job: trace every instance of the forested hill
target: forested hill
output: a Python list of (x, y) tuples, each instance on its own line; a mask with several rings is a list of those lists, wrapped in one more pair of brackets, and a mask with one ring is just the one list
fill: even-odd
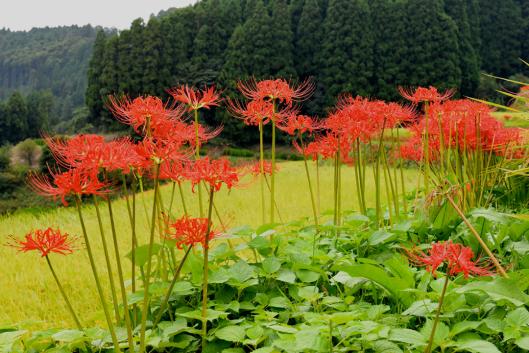
[[(316, 94), (308, 104), (310, 113), (322, 113), (324, 107), (331, 105), (335, 96), (343, 91), (393, 100), (398, 97), (395, 87), (399, 85), (435, 85), (441, 88), (457, 87), (462, 95), (474, 95), (480, 88), (480, 70), (507, 77), (523, 70), (519, 58), (528, 58), (528, 20), (529, 0), (247, 0), (203, 0), (194, 6), (171, 11), (146, 23), (140, 20), (134, 21), (129, 29), (113, 36), (98, 33), (89, 72), (89, 83), (86, 96), (93, 126), (111, 126), (111, 118), (104, 108), (103, 100), (106, 95), (114, 93), (166, 95), (164, 89), (179, 83), (188, 83), (200, 86), (215, 83), (232, 95), (236, 79), (253, 75), (258, 78), (280, 76), (296, 79), (313, 76), (319, 85)], [(217, 113), (215, 123), (224, 123), (226, 136), (243, 141), (244, 130), (229, 127), (234, 121)]]
[(29, 31), (12, 31), (0, 28), (0, 101), (9, 98), (13, 92), (17, 91), (26, 95), (38, 91), (49, 91), (53, 97), (53, 104), (52, 115), (57, 118), (67, 119), (71, 118), (73, 109), (84, 105), (84, 96), (87, 84), (87, 69), (97, 29), (89, 25), (81, 27), (74, 26), (51, 28), (35, 28)]

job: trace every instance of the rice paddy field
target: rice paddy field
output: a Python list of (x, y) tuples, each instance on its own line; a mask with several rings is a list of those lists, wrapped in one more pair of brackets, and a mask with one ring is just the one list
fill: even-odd
[[(37, 329), (56, 327), (69, 327), (73, 325), (56, 285), (44, 260), (35, 253), (19, 253), (12, 247), (0, 245), (0, 261), (2, 269), (0, 273), (0, 328), (18, 323), (24, 328)], [(61, 280), (77, 311), (87, 324), (105, 325), (102, 310), (98, 304), (96, 291), (85, 250), (66, 256), (52, 256), (52, 261)], [(277, 176), (277, 202), (281, 221), (285, 222), (309, 216), (312, 211), (303, 162), (284, 162), (279, 164), (279, 172)], [(259, 183), (248, 176), (242, 181), (241, 186), (228, 193), (224, 190), (218, 193), (215, 202), (226, 228), (247, 225), (255, 227), (261, 224), (260, 198)], [(11, 235), (21, 237), (30, 230), (42, 227), (58, 227), (71, 234), (80, 235), (81, 231), (75, 207), (62, 207), (46, 212), (33, 213), (28, 211), (0, 217), (0, 243), (5, 244)], [(103, 272), (104, 258), (94, 206), (86, 205), (84, 211), (88, 230), (99, 266), (101, 279), (107, 278)], [(114, 209), (121, 243), (120, 250), (123, 257), (130, 251), (130, 228), (125, 199), (115, 200)], [(332, 165), (322, 165), (320, 169), (320, 212), (332, 208), (332, 191), (333, 170)], [(355, 186), (353, 168), (343, 167), (343, 209), (348, 210), (356, 208)], [(146, 211), (152, 208), (153, 191), (138, 194), (138, 235), (141, 244), (147, 242), (148, 228), (141, 204), (145, 203)], [(184, 185), (186, 202), (192, 214), (198, 214), (197, 198), (188, 185)], [(413, 190), (417, 184), (418, 170), (405, 168), (404, 173), (408, 191)], [(373, 170), (368, 168), (366, 195), (374, 195)], [(171, 195), (171, 185), (166, 185), (161, 189), (164, 203), (168, 206)], [(182, 213), (181, 203), (176, 195), (172, 213), (178, 215)], [(125, 260), (125, 278), (130, 278), (130, 262)], [(108, 212), (101, 206), (106, 227), (109, 227)], [(374, 199), (370, 199), (367, 204), (374, 207)], [(110, 234), (110, 229), (106, 229), (107, 238)], [(219, 224), (218, 219), (214, 219), (215, 224)], [(104, 286), (109, 286), (108, 279)], [(83, 247), (79, 240), (78, 246)]]

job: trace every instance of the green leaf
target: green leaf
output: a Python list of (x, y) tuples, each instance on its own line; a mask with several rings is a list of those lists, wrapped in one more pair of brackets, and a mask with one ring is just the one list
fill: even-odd
[(162, 331), (164, 336), (169, 337), (175, 336), (176, 335), (184, 331), (188, 328), (186, 319), (182, 317), (180, 317), (175, 319), (175, 321), (171, 322), (162, 322), (158, 324), (158, 326)]
[(452, 337), (464, 332), (473, 330), (480, 326), (482, 322), (474, 321), (462, 321), (456, 323), (451, 327), (449, 336)]
[(278, 259), (274, 257), (266, 257), (262, 262), (262, 266), (264, 271), (270, 274), (277, 272), (281, 267), (281, 261)]
[(389, 340), (409, 344), (415, 346), (422, 346), (427, 344), (427, 340), (422, 334), (417, 331), (409, 329), (402, 329), (399, 328), (391, 330), (389, 336)]
[(340, 271), (331, 279), (337, 282), (342, 284), (347, 287), (352, 288), (362, 283), (366, 282), (365, 278), (356, 277), (352, 277), (347, 273), (343, 271)]
[(372, 233), (368, 240), (369, 245), (374, 246), (387, 242), (396, 238), (396, 234), (388, 232), (384, 229), (380, 229)]
[(485, 340), (477, 339), (469, 338), (471, 339), (467, 339), (456, 341), (456, 345), (459, 349), (475, 353), (501, 353), (495, 345)]
[[(211, 309), (207, 309), (206, 317), (207, 321), (212, 321), (221, 318), (227, 318), (227, 317), (229, 313), (223, 311), (219, 311)], [(201, 310), (194, 310), (189, 312), (181, 313), (177, 313), (177, 315), (182, 316), (182, 317), (191, 319), (200, 320), (202, 319), (202, 314)]]
[[(142, 245), (135, 248), (135, 256), (136, 266), (140, 267), (145, 265), (147, 263), (148, 259), (148, 254), (149, 246), (150, 245), (146, 244)], [(159, 244), (157, 243), (153, 243), (152, 250), (152, 256), (156, 256), (163, 247)], [(129, 252), (126, 256), (127, 258), (132, 259), (132, 252)]]
[(251, 278), (255, 278), (256, 276), (255, 272), (252, 266), (251, 266), (246, 262), (242, 260), (240, 260), (232, 266), (229, 268), (231, 278), (241, 283), (246, 281)]
[(11, 353), (13, 345), (25, 334), (28, 332), (25, 330), (19, 330), (17, 331), (13, 331), (5, 332), (0, 334), (0, 353)]
[(375, 353), (401, 353), (403, 352), (398, 345), (390, 341), (384, 340), (379, 340), (374, 342), (373, 347)]
[(403, 312), (402, 315), (418, 316), (422, 317), (426, 317), (435, 310), (438, 304), (437, 303), (433, 303), (430, 299), (426, 299), (424, 300), (420, 300), (415, 302), (410, 305), (408, 309)]
[(62, 330), (51, 336), (54, 340), (63, 342), (68, 343), (84, 338), (84, 332), (77, 330)]
[(256, 340), (262, 337), (264, 333), (264, 329), (260, 326), (258, 325), (256, 325), (246, 330), (246, 335), (251, 339)]
[(529, 336), (525, 336), (520, 338), (515, 341), (515, 344), (519, 347), (526, 350), (529, 350)]
[(520, 290), (517, 286), (515, 281), (505, 278), (496, 278), (492, 281), (475, 281), (467, 284), (455, 290), (460, 293), (464, 293), (468, 291), (479, 290), (490, 296), (494, 301), (507, 300), (517, 307), (529, 303), (529, 296)]
[(291, 305), (291, 303), (287, 298), (280, 296), (276, 297), (274, 297), (269, 300), (268, 306), (275, 308), (281, 308), (286, 309), (290, 307)]
[[(449, 328), (443, 322), (439, 322), (436, 329), (433, 342), (434, 342), (433, 348), (439, 346), (445, 342), (449, 337)], [(422, 327), (420, 331), (423, 336), (425, 340), (428, 340), (431, 334), (432, 329), (433, 325), (433, 321), (427, 320), (426, 324)]]
[(295, 273), (292, 270), (288, 269), (281, 269), (278, 274), (277, 276), (277, 280), (283, 282), (289, 283), (291, 284), (295, 283), (296, 279)]
[(316, 281), (320, 278), (320, 274), (316, 272), (302, 269), (303, 270), (300, 270), (296, 271), (296, 276), (303, 282), (307, 283), (311, 283)]
[(252, 351), (252, 353), (269, 353), (278, 352), (274, 350), (275, 349), (271, 347), (263, 347)]
[(508, 313), (505, 319), (505, 321), (516, 327), (521, 328), (522, 326), (526, 326), (529, 325), (529, 313), (525, 307), (520, 307)]
[(300, 297), (310, 302), (313, 302), (317, 300), (322, 297), (322, 295), (319, 291), (318, 287), (314, 286), (307, 286), (299, 289), (298, 292), (299, 297)]
[(227, 326), (219, 329), (215, 331), (215, 336), (220, 339), (231, 342), (241, 343), (244, 339), (246, 335), (245, 329), (240, 326), (232, 325), (231, 326)]

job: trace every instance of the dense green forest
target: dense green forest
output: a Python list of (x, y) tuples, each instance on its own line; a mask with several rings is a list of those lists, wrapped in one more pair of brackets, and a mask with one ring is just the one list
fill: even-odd
[[(180, 83), (188, 83), (199, 86), (215, 83), (229, 95), (234, 95), (236, 80), (252, 75), (258, 78), (281, 76), (295, 80), (313, 77), (318, 85), (315, 95), (307, 105), (308, 113), (323, 115), (325, 108), (332, 105), (336, 96), (343, 92), (373, 96), (385, 99), (398, 99), (397, 85), (435, 85), (441, 88), (455, 87), (463, 95), (486, 94), (492, 85), (480, 75), (481, 71), (509, 77), (523, 70), (519, 58), (527, 57), (528, 16), (529, 0), (269, 0), (204, 0), (194, 6), (170, 11), (145, 23), (141, 20), (134, 21), (129, 29), (114, 35), (98, 32), (89, 69), (86, 100), (90, 113), (90, 120), (94, 126), (112, 128), (112, 119), (103, 106), (107, 94), (151, 94), (166, 96), (165, 89)], [(237, 126), (238, 122), (221, 113), (207, 117), (212, 123), (225, 125), (225, 136), (240, 143), (251, 143), (251, 136)]]
[[(305, 106), (308, 113), (322, 115), (339, 93), (346, 92), (388, 99), (398, 99), (397, 85), (435, 85), (441, 88), (456, 87), (460, 94), (490, 98), (496, 96), (497, 82), (480, 74), (486, 72), (505, 77), (522, 74), (523, 66), (518, 58), (529, 58), (529, 0), (204, 0), (195, 5), (161, 12), (146, 23), (140, 19), (134, 21), (129, 29), (118, 32), (86, 26), (33, 29), (27, 32), (0, 31), (0, 101), (4, 101), (0, 114), (1, 144), (32, 136), (41, 125), (26, 134), (9, 132), (9, 126), (25, 125), (5, 108), (22, 98), (31, 105), (32, 95), (46, 96), (51, 107), (39, 115), (47, 117), (48, 125), (62, 132), (94, 127), (102, 131), (116, 127), (104, 106), (106, 95), (124, 93), (134, 96), (141, 94), (154, 94), (166, 97), (165, 89), (178, 84), (187, 83), (197, 86), (216, 84), (228, 95), (234, 96), (236, 81), (254, 74), (257, 78), (281, 76), (296, 80), (313, 77), (317, 87), (315, 94)], [(224, 137), (243, 144), (252, 142), (253, 135), (240, 128), (237, 121), (218, 111), (205, 117), (210, 123), (225, 125)]]
[(71, 119), (74, 109), (84, 105), (84, 95), (87, 84), (87, 69), (97, 29), (88, 25), (81, 27), (75, 26), (52, 28), (35, 28), (29, 31), (12, 31), (0, 28), (0, 100), (8, 100), (15, 90), (25, 95), (38, 91), (46, 91), (53, 97), (53, 102), (51, 115), (55, 122)]

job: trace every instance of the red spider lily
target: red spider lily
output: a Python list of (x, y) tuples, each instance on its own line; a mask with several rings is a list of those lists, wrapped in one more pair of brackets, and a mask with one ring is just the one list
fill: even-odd
[(328, 134), (318, 137), (316, 140), (310, 143), (302, 150), (299, 151), (303, 153), (308, 157), (312, 157), (313, 160), (317, 160), (319, 155), (324, 159), (332, 159), (336, 158), (337, 153), (340, 152), (340, 162), (349, 164), (352, 163), (352, 159), (350, 158), (350, 154), (352, 145), (348, 141), (347, 139), (342, 139), (332, 134)]
[(184, 158), (189, 154), (183, 148), (183, 141), (178, 138), (164, 140), (163, 139), (145, 138), (135, 146), (136, 151), (139, 156), (145, 160), (154, 162), (154, 164), (160, 164), (167, 160), (176, 160)]
[(145, 159), (140, 156), (137, 152), (134, 144), (127, 137), (102, 144), (100, 154), (100, 158), (98, 163), (98, 167), (110, 172), (119, 170), (123, 173), (128, 173), (134, 170), (145, 167)]
[(55, 173), (50, 170), (51, 180), (45, 176), (37, 174), (32, 174), (28, 179), (29, 186), (38, 194), (42, 196), (55, 198), (60, 197), (64, 206), (69, 206), (65, 198), (70, 195), (105, 195), (109, 193), (109, 184), (98, 180), (96, 172), (87, 172), (86, 170), (75, 168), (62, 173)]
[(175, 182), (181, 183), (183, 181), (187, 178), (186, 170), (186, 160), (182, 159), (175, 160), (168, 160), (164, 161), (161, 165), (159, 178), (163, 180), (171, 180)]
[(289, 116), (296, 113), (296, 109), (292, 107), (284, 107), (280, 109), (274, 109), (274, 104), (268, 101), (258, 100), (250, 101), (245, 105), (237, 101), (229, 100), (228, 98), (227, 105), (228, 109), (232, 115), (242, 120), (246, 125), (253, 126), (257, 126), (261, 123), (265, 126), (268, 122), (273, 121), (277, 124), (279, 124)]
[(292, 114), (280, 124), (279, 123), (278, 128), (284, 131), (290, 135), (300, 136), (305, 133), (313, 134), (311, 133), (322, 128), (323, 124), (310, 116), (294, 114)]
[(26, 234), (23, 240), (20, 240), (13, 238), (13, 243), (7, 244), (16, 248), (22, 252), (34, 251), (35, 250), (40, 252), (43, 258), (44, 257), (51, 253), (56, 253), (64, 255), (71, 254), (74, 250), (73, 245), (75, 241), (68, 233), (64, 233), (57, 229), (53, 229), (50, 227), (44, 230), (38, 229), (30, 232)]
[(444, 93), (440, 93), (435, 87), (429, 85), (429, 88), (422, 87), (418, 87), (415, 89), (400, 87), (398, 89), (401, 96), (415, 104), (422, 102), (438, 102), (446, 100), (453, 96), (455, 92), (453, 89), (446, 90)]
[[(252, 176), (257, 176), (261, 174), (261, 163), (262, 162), (258, 161), (248, 166), (250, 172)], [(263, 173), (266, 175), (271, 175), (272, 173), (272, 165), (271, 161), (263, 161)], [(278, 173), (279, 169), (279, 168), (278, 164), (275, 164), (274, 172)]]
[(284, 103), (290, 105), (295, 101), (302, 101), (308, 98), (313, 92), (315, 87), (312, 80), (308, 79), (300, 83), (297, 87), (293, 87), (292, 83), (280, 78), (271, 80), (264, 80), (258, 82), (253, 78), (245, 82), (240, 81), (237, 86), (243, 95), (247, 98), (255, 101), (262, 100), (269, 100), (273, 101), (277, 99), (280, 103)]
[(406, 145), (402, 146), (401, 152), (404, 158), (422, 160), (421, 144), (428, 130), (428, 145), (430, 158), (435, 161), (439, 155), (439, 150), (441, 146), (445, 148), (454, 148), (464, 151), (472, 151), (478, 149), (499, 154), (509, 154), (510, 149), (523, 144), (522, 130), (518, 128), (506, 128), (503, 123), (495, 119), (491, 114), (491, 109), (484, 104), (468, 100), (455, 100), (438, 103), (433, 103), (430, 108), (429, 119), (422, 119), (408, 129), (413, 133)]
[[(183, 245), (190, 246), (200, 243), (204, 249), (206, 246), (206, 236), (208, 229), (208, 218), (193, 218), (185, 216), (173, 222), (166, 221), (167, 230), (166, 233), (166, 237), (176, 241), (176, 245), (179, 249), (183, 249)], [(210, 240), (218, 236), (220, 233), (210, 230), (208, 238)]]
[[(218, 127), (214, 129), (207, 128), (200, 124), (198, 124), (198, 141), (200, 146), (205, 143), (214, 138), (220, 134), (223, 128), (222, 126)], [(196, 132), (197, 126), (191, 124), (187, 126), (187, 136), (193, 136), (187, 141), (192, 147), (196, 147)]]
[(125, 124), (132, 126), (137, 133), (141, 133), (150, 136), (159, 132), (164, 132), (170, 124), (171, 120), (180, 119), (185, 111), (181, 108), (176, 108), (168, 104), (164, 104), (160, 98), (151, 96), (142, 97), (138, 97), (132, 100), (126, 96), (120, 99), (109, 95), (109, 102), (107, 105), (108, 109), (113, 113), (117, 120)]
[(202, 108), (208, 109), (213, 106), (218, 106), (221, 99), (219, 95), (215, 90), (214, 86), (209, 87), (202, 90), (196, 90), (191, 88), (187, 85), (182, 85), (182, 86), (168, 90), (168, 93), (172, 95), (175, 100), (186, 105), (188, 107), (188, 111), (198, 110)]
[(186, 174), (191, 182), (194, 190), (194, 187), (199, 183), (204, 182), (208, 184), (216, 191), (220, 190), (223, 183), (230, 189), (239, 182), (239, 175), (236, 169), (232, 167), (227, 159), (223, 158), (215, 160), (210, 160), (208, 156), (188, 164)]
[[(96, 162), (99, 158), (100, 148), (105, 142), (102, 136), (91, 134), (81, 134), (66, 140), (47, 136), (44, 137), (46, 143), (55, 159), (60, 166), (67, 168), (84, 166), (86, 168), (95, 167)], [(89, 162), (91, 159), (92, 163)]]
[(447, 275), (452, 276), (462, 273), (466, 279), (469, 275), (484, 276), (490, 276), (494, 274), (490, 269), (490, 265), (483, 266), (479, 259), (473, 260), (474, 254), (471, 248), (450, 241), (433, 243), (427, 254), (419, 250), (406, 250), (411, 263), (417, 266), (425, 266), (427, 271), (431, 273), (435, 276), (438, 268), (446, 264), (446, 269)]

